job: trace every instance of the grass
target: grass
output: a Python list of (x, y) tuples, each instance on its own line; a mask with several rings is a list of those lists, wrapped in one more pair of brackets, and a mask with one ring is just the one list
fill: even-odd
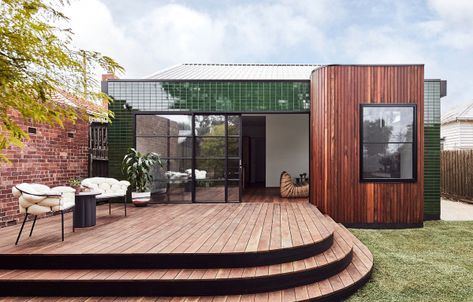
[(371, 230), (349, 229), (373, 252), (375, 264), (371, 280), (347, 301), (364, 301), (473, 301), (473, 222), (457, 222), (435, 221), (425, 223), (424, 228), (420, 229), (390, 230)]

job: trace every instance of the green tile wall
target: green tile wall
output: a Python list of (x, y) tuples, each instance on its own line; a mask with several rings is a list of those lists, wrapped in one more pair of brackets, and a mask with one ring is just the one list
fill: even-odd
[(108, 82), (108, 94), (118, 100), (123, 100), (135, 110), (144, 111), (181, 111), (204, 112), (294, 112), (309, 111), (309, 81), (296, 82), (288, 81), (200, 81), (178, 82), (138, 81), (130, 81), (122, 80)]
[(148, 111), (161, 112), (236, 112), (240, 113), (263, 112), (309, 112), (310, 94), (309, 81), (200, 81), (174, 82), (117, 80), (119, 81), (108, 81), (105, 90), (115, 101), (109, 105), (116, 116), (109, 128), (109, 176), (122, 179), (121, 166), (121, 161), (128, 148), (132, 147), (134, 142), (133, 135), (133, 112), (144, 112)]
[(133, 131), (134, 127), (133, 122), (133, 116), (131, 111), (124, 109), (125, 101), (119, 100), (114, 100), (109, 106), (110, 110), (115, 113), (111, 124), (109, 125), (108, 138), (109, 152), (108, 150), (109, 162), (109, 176), (114, 178), (123, 179), (123, 175), (121, 171), (121, 162), (125, 153), (127, 152), (128, 148), (132, 147), (134, 142), (133, 137)]
[[(133, 146), (133, 111), (161, 111), (212, 112), (305, 112), (309, 111), (309, 82), (276, 82), (254, 81), (222, 82), (213, 81), (177, 82), (135, 81), (120, 80), (108, 82), (108, 92), (115, 100), (109, 107), (115, 113), (115, 117), (109, 129), (109, 173), (111, 177), (122, 178), (121, 171), (121, 160), (127, 149)], [(439, 218), (440, 214), (440, 80), (426, 80), (424, 84), (425, 89), (424, 126), (424, 197), (425, 203), (424, 212), (425, 218)]]
[(440, 80), (426, 80), (424, 83), (424, 217), (427, 219), (440, 219)]

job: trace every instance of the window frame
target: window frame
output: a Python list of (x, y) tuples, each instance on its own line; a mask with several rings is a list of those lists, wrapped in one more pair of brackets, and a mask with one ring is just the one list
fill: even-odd
[[(228, 161), (239, 160), (239, 171), (241, 160), (241, 144), (242, 134), (241, 113), (227, 112), (202, 112), (174, 111), (170, 112), (166, 111), (143, 111), (139, 112), (133, 112), (133, 147), (137, 149), (137, 139), (142, 137), (153, 138), (161, 138), (184, 137), (192, 139), (192, 157), (160, 157), (165, 161), (167, 166), (169, 160), (190, 160), (192, 163), (191, 167), (192, 171), (192, 177), (186, 181), (190, 182), (192, 187), (191, 192), (191, 203), (228, 203), (241, 202), (242, 193), (241, 180), (241, 176), (237, 179), (228, 177)], [(192, 126), (191, 135), (170, 135), (168, 122), (168, 128), (167, 135), (137, 135), (138, 116), (153, 116), (155, 115), (159, 116), (166, 115), (183, 115), (190, 116)], [(218, 135), (204, 136), (196, 134), (196, 116), (208, 116), (210, 115), (220, 115), (224, 117), (225, 131), (225, 135)], [(225, 154), (221, 157), (199, 157), (196, 153), (196, 144), (197, 139), (202, 137), (219, 138), (224, 139), (225, 145)], [(224, 173), (224, 178), (207, 178), (202, 180), (195, 178), (195, 169), (197, 169), (197, 160), (222, 160), (225, 162)], [(225, 197), (224, 201), (202, 200), (197, 199), (197, 194), (196, 190), (198, 182), (215, 182), (220, 181), (224, 182)], [(228, 138), (239, 138), (238, 156), (228, 156)], [(239, 127), (239, 134), (228, 134), (229, 118), (234, 116), (238, 117), (240, 122)], [(230, 199), (228, 192), (230, 187), (227, 184), (231, 182), (239, 182), (239, 192), (238, 196), (239, 200)], [(169, 181), (162, 181), (169, 184)], [(169, 201), (168, 196), (165, 200)]]
[[(417, 149), (418, 139), (417, 132), (418, 134), (417, 115), (417, 104), (409, 104), (401, 103), (397, 104), (368, 103), (364, 104), (360, 104), (359, 111), (359, 132), (360, 136), (359, 141), (359, 178), (360, 182), (365, 183), (413, 183), (417, 182)], [(364, 143), (363, 138), (363, 133), (364, 109), (369, 107), (380, 108), (406, 108), (404, 107), (412, 108), (413, 120), (413, 125), (412, 142), (407, 142), (412, 145), (412, 178), (365, 178), (363, 175), (363, 166), (364, 162), (363, 157), (363, 146), (371, 143)], [(399, 142), (386, 142), (386, 144), (399, 144)]]

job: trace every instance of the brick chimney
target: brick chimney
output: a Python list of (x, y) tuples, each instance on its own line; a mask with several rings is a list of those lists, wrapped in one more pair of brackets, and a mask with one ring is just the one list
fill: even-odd
[(102, 74), (102, 81), (106, 81), (115, 79), (119, 79), (118, 78), (115, 74), (111, 73), (105, 73), (107, 74)]
[[(104, 93), (108, 94), (108, 85), (107, 81), (117, 79), (119, 78), (114, 74), (109, 72), (108, 73), (102, 74), (101, 89)], [(108, 109), (108, 104), (105, 100), (102, 105), (102, 107)]]

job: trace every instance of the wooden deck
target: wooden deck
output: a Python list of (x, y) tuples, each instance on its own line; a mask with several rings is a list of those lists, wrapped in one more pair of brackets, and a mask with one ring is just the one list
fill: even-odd
[(0, 229), (0, 254), (79, 254), (156, 253), (232, 253), (266, 251), (292, 248), (320, 242), (332, 232), (332, 228), (321, 223), (321, 213), (308, 203), (295, 202), (293, 203), (207, 204), (154, 205), (144, 208), (131, 207), (128, 216), (124, 218), (120, 205), (112, 211), (112, 216), (108, 216), (108, 206), (97, 206), (97, 225), (91, 228), (77, 229), (75, 233), (72, 232), (72, 214), (66, 214), (65, 225), (65, 242), (60, 241), (60, 216), (37, 220), (32, 238), (28, 236), (28, 223), (18, 246), (13, 245), (18, 233), (19, 226)]
[[(67, 213), (65, 241), (60, 241), (60, 217), (52, 217), (38, 220), (32, 237), (28, 237), (28, 226), (18, 246), (13, 245), (19, 226), (0, 229), (0, 295), (27, 295), (31, 293), (41, 296), (94, 296), (90, 298), (74, 298), (74, 301), (96, 301), (98, 296), (135, 296), (131, 300), (158, 301), (251, 301), (298, 301), (304, 298), (320, 301), (341, 297), (354, 291), (366, 281), (372, 269), (372, 257), (367, 248), (347, 231), (304, 200), (281, 200), (270, 196), (265, 202), (248, 202), (233, 204), (199, 204), (155, 205), (145, 208), (130, 207), (127, 217), (123, 216), (122, 206), (116, 205), (109, 217), (107, 206), (97, 206), (97, 226), (72, 232), (72, 215)], [(32, 298), (18, 298), (18, 301), (38, 301)], [(246, 201), (256, 201), (256, 193)], [(114, 297), (107, 297), (105, 301), (113, 301)]]

